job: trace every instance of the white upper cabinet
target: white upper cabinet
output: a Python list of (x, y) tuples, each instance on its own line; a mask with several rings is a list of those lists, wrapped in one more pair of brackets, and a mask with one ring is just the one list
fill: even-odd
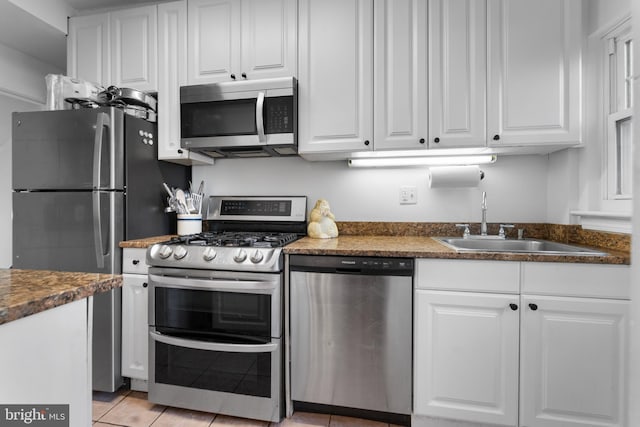
[(187, 5), (185, 0), (158, 5), (158, 115), (158, 159), (186, 165), (213, 164), (213, 159), (180, 147), (180, 86), (185, 85), (187, 81)]
[(109, 84), (110, 80), (110, 59), (109, 36), (109, 15), (105, 13), (96, 15), (74, 17), (69, 20), (69, 33), (67, 39), (67, 75), (102, 85)]
[(299, 4), (299, 80), (298, 84), (299, 106), (299, 153), (306, 154), (372, 150), (373, 144), (373, 0), (301, 0)]
[(486, 0), (429, 0), (429, 78), (429, 148), (476, 147), (486, 146), (486, 79), (487, 65)]
[(244, 79), (265, 78), (296, 75), (296, 18), (296, 0), (189, 0), (188, 7), (188, 84), (201, 84)]
[(248, 79), (297, 76), (297, 0), (242, 0), (241, 72), (246, 74)]
[(375, 63), (374, 74), (374, 137), (373, 144), (374, 150), (401, 149), (426, 149), (428, 145), (426, 140), (428, 123), (427, 118), (427, 3), (422, 0), (380, 0), (375, 2), (374, 17), (374, 59)]
[(71, 76), (94, 82), (106, 87), (112, 85), (147, 91), (157, 91), (157, 28), (157, 9), (155, 5), (71, 18), (69, 23), (68, 50), (68, 68), (67, 73)]
[(119, 87), (124, 87), (147, 91), (154, 91), (158, 90), (157, 79), (157, 7), (154, 5), (112, 12), (110, 18), (111, 32), (111, 76), (112, 84)]
[(237, 72), (240, 67), (240, 2), (231, 0), (189, 0), (188, 8), (188, 84), (200, 84), (230, 80), (232, 74)]
[(547, 144), (572, 145), (581, 141), (581, 108), (581, 0), (544, 0), (534, 1), (488, 0), (488, 125), (489, 144), (493, 146), (509, 146)]

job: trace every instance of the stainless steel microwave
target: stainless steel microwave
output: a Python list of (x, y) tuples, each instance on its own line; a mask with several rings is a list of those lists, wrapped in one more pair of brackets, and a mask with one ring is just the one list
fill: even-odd
[(215, 158), (220, 157), (263, 157), (297, 155), (297, 80), (293, 77), (268, 79), (235, 81), (200, 85), (184, 86), (180, 88), (180, 112), (181, 146), (190, 150), (201, 152)]

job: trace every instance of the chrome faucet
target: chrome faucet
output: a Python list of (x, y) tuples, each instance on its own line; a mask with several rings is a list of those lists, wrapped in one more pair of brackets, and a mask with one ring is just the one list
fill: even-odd
[(482, 213), (482, 217), (480, 229), (480, 235), (483, 236), (487, 236), (487, 228), (486, 213), (487, 209), (486, 196), (486, 192), (482, 191), (482, 202), (481, 207)]

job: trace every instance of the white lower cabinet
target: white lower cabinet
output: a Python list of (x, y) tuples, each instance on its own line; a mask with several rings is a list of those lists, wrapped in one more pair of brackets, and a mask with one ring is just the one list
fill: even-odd
[(506, 425), (515, 425), (517, 421), (518, 371), (518, 295), (503, 294), (417, 290), (415, 295), (416, 315), (415, 375), (415, 412), (436, 417), (454, 418), (460, 420), (488, 422)]
[(520, 425), (542, 427), (595, 426), (624, 426), (626, 338), (628, 319), (628, 301), (588, 298), (574, 298), (522, 295), (520, 401)]
[(123, 253), (122, 321), (122, 375), (131, 379), (131, 390), (147, 391), (148, 369), (148, 342), (147, 338), (148, 326), (148, 304), (147, 273), (148, 267), (145, 262), (146, 254), (146, 249), (132, 248), (124, 248)]
[[(527, 263), (490, 261), (439, 260), (416, 260), (414, 342), (414, 414), (411, 425), (423, 427), (468, 427), (475, 426), (552, 427), (625, 426), (628, 307), (628, 294), (621, 292), (629, 278), (629, 266), (603, 266), (592, 264)], [(495, 279), (499, 286), (491, 280), (491, 270), (497, 273)], [(606, 270), (607, 281), (602, 280), (602, 270)], [(553, 285), (553, 295), (544, 294)], [(580, 294), (579, 285), (584, 285), (584, 295)]]

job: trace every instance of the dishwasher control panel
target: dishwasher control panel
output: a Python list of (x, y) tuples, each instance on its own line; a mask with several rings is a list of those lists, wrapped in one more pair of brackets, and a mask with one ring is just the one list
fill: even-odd
[(410, 258), (365, 257), (339, 256), (322, 256), (290, 255), (289, 262), (291, 271), (305, 271), (334, 273), (367, 274), (405, 276), (409, 276), (413, 275), (414, 265), (414, 260)]

